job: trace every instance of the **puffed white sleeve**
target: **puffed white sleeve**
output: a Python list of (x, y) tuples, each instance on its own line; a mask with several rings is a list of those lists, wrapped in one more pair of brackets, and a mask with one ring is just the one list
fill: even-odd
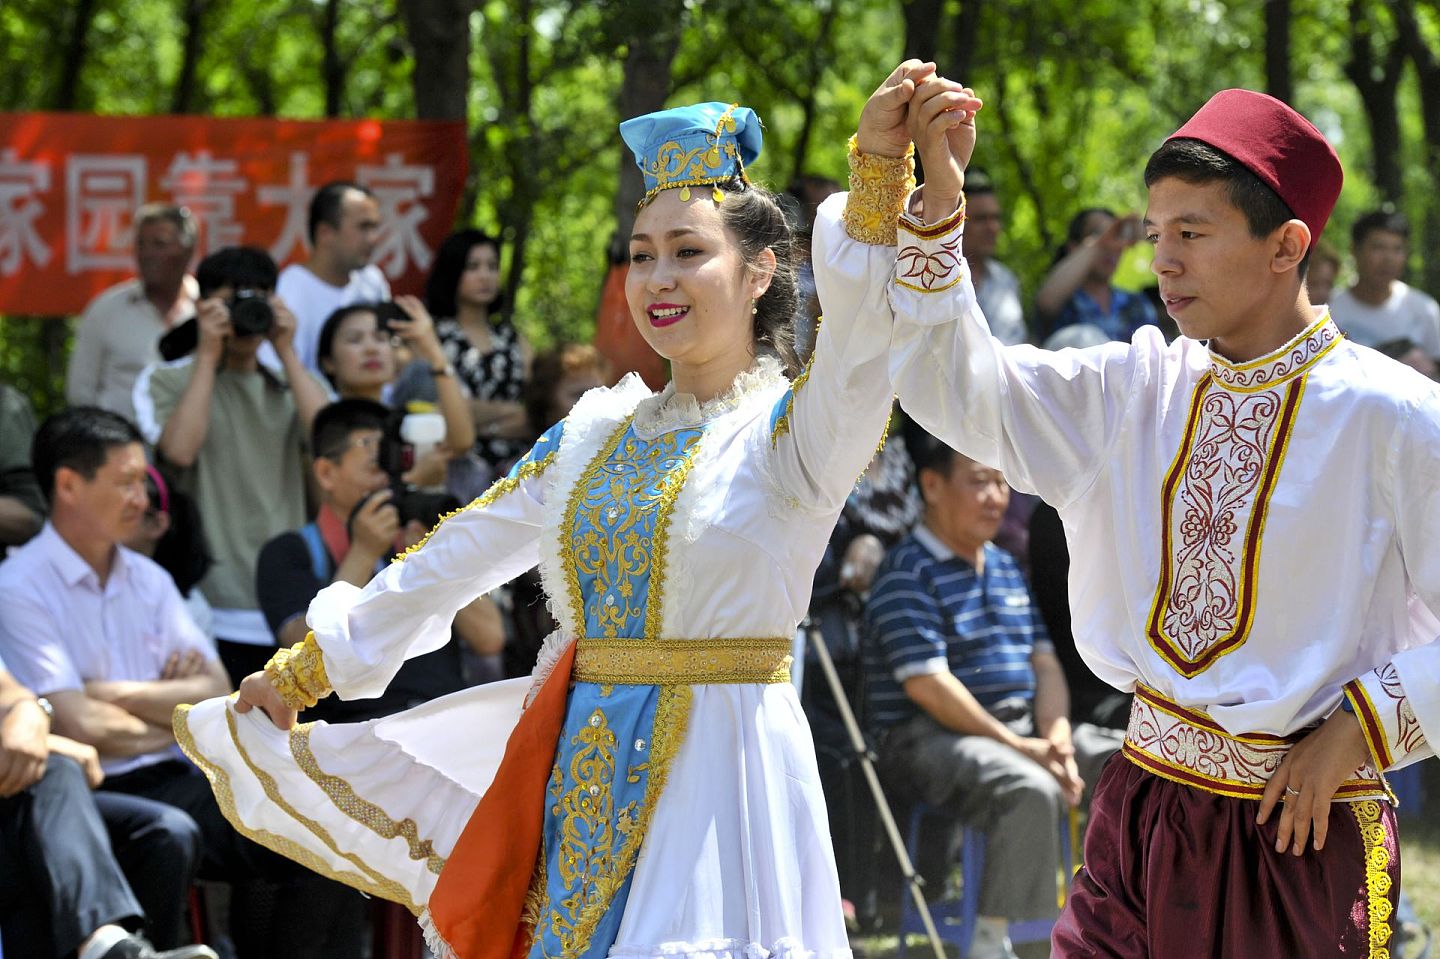
[(847, 235), (841, 221), (848, 194), (835, 194), (820, 206), (813, 231), (812, 262), (823, 316), (810, 362), (772, 409), (767, 426), (772, 468), (779, 484), (793, 503), (829, 513), (840, 508), (881, 441), (891, 412), (893, 395), (888, 372), (891, 317), (886, 287), (894, 264), (895, 247), (858, 242)]
[(891, 377), (903, 409), (924, 429), (972, 459), (1002, 470), (1013, 487), (1038, 494), (1060, 509), (1070, 504), (1089, 487), (1105, 462), (1106, 453), (1166, 344), (1153, 327), (1137, 333), (1132, 343), (1114, 343), (1083, 350), (1044, 351), (1029, 345), (1006, 346), (993, 336), (978, 305), (969, 267), (963, 256), (963, 210), (947, 221), (928, 227), (907, 215), (900, 218), (899, 246), (888, 296), (894, 315), (890, 359)]
[[(1345, 694), (1359, 722), (1378, 770), (1400, 767), (1434, 755), (1432, 743), (1440, 740), (1440, 638), (1432, 638), (1430, 642), (1399, 652), (1394, 658), (1346, 684)], [(1414, 404), (1392, 445), (1391, 477), (1394, 490), (1395, 527), (1404, 564), (1416, 596), (1431, 610), (1440, 610), (1440, 399), (1433, 392)]]
[(324, 588), (311, 603), (306, 619), (320, 649), (329, 683), (343, 700), (380, 696), (405, 660), (438, 649), (449, 640), (453, 618), (463, 606), (538, 564), (546, 469), (560, 446), (564, 422), (545, 433), (511, 471), (473, 502), (446, 517), (421, 542), (375, 576), (362, 590), (343, 581)]

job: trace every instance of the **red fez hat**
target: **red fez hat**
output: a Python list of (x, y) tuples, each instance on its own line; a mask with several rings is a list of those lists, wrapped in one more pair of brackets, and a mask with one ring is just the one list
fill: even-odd
[(1319, 239), (1339, 196), (1343, 181), (1342, 167), (1332, 146), (1310, 122), (1282, 101), (1265, 94), (1242, 89), (1227, 89), (1215, 94), (1169, 139), (1184, 138), (1200, 140), (1237, 160), (1270, 186), (1311, 231), (1313, 243)]

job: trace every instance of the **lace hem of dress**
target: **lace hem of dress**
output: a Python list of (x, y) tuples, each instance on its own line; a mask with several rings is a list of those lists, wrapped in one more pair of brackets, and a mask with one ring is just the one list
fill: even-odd
[(726, 392), (704, 403), (698, 402), (692, 394), (676, 394), (673, 380), (659, 393), (641, 401), (636, 408), (634, 427), (638, 436), (648, 440), (675, 429), (699, 425), (736, 409), (747, 399), (762, 392), (788, 383), (777, 358), (766, 355), (757, 358), (752, 366), (738, 375)]
[(854, 959), (850, 948), (822, 950), (808, 950), (796, 939), (786, 938), (777, 941), (768, 947), (746, 940), (733, 939), (700, 941), (693, 943), (669, 943), (647, 947), (627, 946), (614, 946), (608, 954), (611, 959)]

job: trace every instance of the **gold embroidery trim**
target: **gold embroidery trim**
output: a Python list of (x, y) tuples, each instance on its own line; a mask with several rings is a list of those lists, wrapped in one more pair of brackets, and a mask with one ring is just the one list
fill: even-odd
[(885, 246), (896, 246), (899, 217), (904, 212), (906, 201), (915, 188), (913, 143), (908, 146), (904, 157), (890, 157), (860, 153), (856, 136), (852, 135), (848, 143), (849, 177), (849, 190), (842, 219), (847, 234), (857, 242)]
[(599, 451), (593, 456), (582, 476), (571, 488), (566, 507), (564, 523), (560, 532), (560, 551), (567, 573), (567, 589), (573, 623), (572, 630), (577, 633), (584, 632), (587, 622), (579, 577), (579, 568), (574, 545), (576, 522), (580, 507), (590, 483), (616, 450), (629, 428), (634, 417), (632, 413), (621, 422)]
[(315, 640), (314, 633), (310, 631), (303, 641), (289, 648), (279, 649), (266, 664), (263, 671), (286, 706), (298, 710), (315, 706), (318, 700), (330, 694), (333, 690), (326, 673), (322, 652)]
[(589, 945), (595, 930), (617, 892), (633, 869), (641, 846), (650, 826), (657, 803), (666, 785), (671, 764), (686, 736), (692, 699), (692, 688), (687, 685), (670, 685), (661, 687), (654, 720), (645, 796), (640, 814), (627, 831), (622, 828), (624, 838), (614, 861), (614, 868), (606, 875), (595, 878), (597, 895), (586, 904), (573, 927), (574, 938), (582, 946), (574, 955), (581, 955)]
[(421, 540), (401, 553), (396, 555), (392, 562), (400, 562), (423, 547), (445, 522), (455, 516), (472, 510), (485, 508), (516, 489), (524, 482), (543, 473), (554, 460), (557, 451), (552, 449), (542, 459), (519, 463), (514, 475), (503, 477), (495, 482), (480, 496), (468, 504), (441, 516), (435, 525)]
[(1370, 959), (1389, 959), (1391, 954), (1388, 947), (1392, 932), (1389, 922), (1392, 912), (1392, 906), (1389, 896), (1392, 884), (1389, 873), (1390, 855), (1385, 845), (1386, 831), (1382, 821), (1380, 803), (1374, 799), (1352, 804), (1360, 831), (1365, 860), (1367, 907), (1367, 927)]
[(326, 794), (340, 811), (384, 839), (402, 838), (406, 841), (411, 859), (425, 862), (429, 871), (438, 876), (447, 861), (435, 852), (432, 841), (420, 839), (416, 822), (408, 817), (397, 822), (379, 806), (360, 797), (344, 778), (324, 773), (311, 749), (309, 740), (312, 723), (295, 726), (290, 735), (290, 747), (292, 755), (300, 769)]
[[(341, 852), (320, 828), (302, 819), (286, 806), (281, 804), (285, 811), (298, 819), (309, 828), (333, 851), (360, 867), (363, 876), (335, 870), (315, 853), (286, 837), (247, 826), (237, 812), (231, 782), (225, 769), (212, 762), (201, 752), (188, 727), (189, 705), (179, 705), (173, 715), (173, 727), (179, 747), (206, 775), (213, 787), (219, 807), (226, 819), (238, 832), (261, 845), (302, 865), (314, 872), (349, 886), (371, 896), (400, 903), (418, 917), (422, 911), (403, 886), (376, 873), (355, 857)], [(260, 782), (267, 790), (275, 784), (265, 775)], [(233, 738), (235, 734), (233, 714), (226, 708)], [(256, 769), (242, 748), (240, 754), (252, 770)]]
[(781, 437), (790, 432), (790, 416), (793, 410), (794, 398), (808, 381), (815, 358), (813, 351), (811, 356), (802, 370), (794, 379), (784, 399), (785, 406), (783, 411), (774, 424), (771, 437), (772, 449), (776, 448)]
[(687, 480), (693, 466), (700, 439), (698, 435), (687, 447), (680, 450), (684, 457), (678, 467), (671, 470), (665, 480), (664, 488), (656, 508), (653, 535), (653, 549), (649, 570), (649, 590), (645, 615), (644, 637), (647, 642), (659, 642), (663, 623), (667, 555), (669, 531), (676, 501)]
[(578, 641), (572, 676), (575, 681), (588, 683), (657, 685), (678, 684), (783, 683), (790, 681), (791, 641), (785, 638), (747, 638), (700, 640), (650, 640), (586, 638)]

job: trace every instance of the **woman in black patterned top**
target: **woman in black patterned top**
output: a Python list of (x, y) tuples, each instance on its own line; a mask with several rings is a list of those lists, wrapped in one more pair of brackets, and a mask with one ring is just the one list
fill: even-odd
[(528, 424), (522, 400), (531, 360), (530, 345), (503, 313), (499, 287), (499, 240), (478, 230), (468, 229), (451, 234), (440, 246), (426, 288), (426, 300), (445, 353), (472, 399), (472, 411), (477, 434), (476, 453), (500, 472), (529, 449), (536, 436)]

